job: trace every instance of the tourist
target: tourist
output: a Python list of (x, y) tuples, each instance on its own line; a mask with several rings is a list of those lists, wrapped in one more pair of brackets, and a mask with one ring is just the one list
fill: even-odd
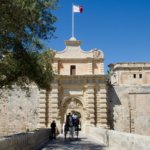
[(80, 122), (79, 118), (75, 113), (73, 117), (73, 122), (75, 130), (77, 136), (77, 140), (78, 138), (79, 132), (81, 128), (80, 126)]
[(72, 116), (75, 121), (78, 116), (74, 113)]
[(64, 135), (66, 141), (66, 138), (69, 128), (67, 124), (65, 123), (63, 128), (64, 132)]
[(69, 133), (70, 138), (73, 138), (74, 134), (74, 127), (73, 122), (73, 118), (71, 114), (72, 113), (69, 113), (66, 118), (66, 127), (70, 127), (69, 128), (70, 135)]
[(56, 139), (56, 124), (54, 119), (53, 122), (51, 124), (51, 129), (52, 139)]

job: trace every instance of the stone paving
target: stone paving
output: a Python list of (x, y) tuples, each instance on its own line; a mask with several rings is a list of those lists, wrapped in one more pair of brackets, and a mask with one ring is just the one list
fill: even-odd
[(65, 140), (62, 134), (58, 136), (57, 139), (52, 140), (43, 148), (41, 149), (44, 150), (108, 150), (108, 148), (103, 144), (99, 144), (101, 143), (96, 140), (90, 137), (85, 136), (84, 134), (80, 134), (79, 138), (77, 139), (75, 138), (71, 140), (68, 138)]

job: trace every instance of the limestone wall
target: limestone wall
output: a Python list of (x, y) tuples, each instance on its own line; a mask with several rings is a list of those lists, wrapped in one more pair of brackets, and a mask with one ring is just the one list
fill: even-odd
[(113, 87), (109, 87), (109, 92), (108, 90), (109, 97), (109, 110), (110, 114), (109, 116), (111, 124), (111, 128), (116, 130), (121, 131), (127, 132), (140, 134), (145, 135), (150, 135), (150, 121), (149, 123), (150, 117), (150, 108), (149, 110), (150, 102), (150, 87), (148, 86), (143, 87), (141, 86), (111, 86)]
[(0, 136), (2, 136), (17, 133), (25, 131), (29, 129), (30, 130), (34, 129), (38, 127), (39, 119), (39, 114), (38, 116), (39, 110), (39, 91), (37, 87), (35, 86), (30, 86), (30, 88), (22, 88), (14, 86), (12, 89), (0, 89), (0, 132)]
[(135, 134), (131, 134), (123, 132), (116, 131), (110, 130), (99, 128), (88, 126), (86, 128), (86, 133), (90, 136), (91, 136), (97, 140), (102, 143), (102, 142), (107, 145), (108, 145), (110, 149), (119, 150), (146, 150), (150, 149), (150, 136), (144, 136)]
[(124, 132), (113, 131), (109, 130), (111, 131), (108, 131), (108, 141), (109, 147), (111, 147), (116, 150), (121, 150), (119, 149), (126, 150), (149, 150), (150, 148), (150, 136), (143, 136), (135, 134), (123, 133)]
[(70, 75), (70, 67), (71, 65), (75, 65), (76, 67), (76, 75), (83, 75), (88, 74), (88, 63), (84, 61), (80, 62), (80, 61), (71, 62), (67, 61), (65, 62), (61, 62), (61, 66), (59, 62), (59, 73), (62, 75)]
[(70, 75), (71, 70), (71, 66), (75, 66), (75, 69), (74, 69), (76, 73), (74, 74), (79, 75), (97, 75), (104, 74), (104, 62), (103, 64), (104, 59), (104, 55), (102, 51), (97, 49), (93, 49), (89, 51), (83, 51), (80, 46), (81, 43), (82, 42), (75, 39), (72, 39), (65, 41), (66, 47), (63, 51), (56, 51), (55, 53), (55, 57), (52, 64), (53, 70), (56, 74), (63, 75)]
[(4, 137), (0, 138), (0, 150), (36, 150), (38, 149), (49, 140), (50, 133), (50, 129), (43, 129), (41, 130), (40, 130), (32, 132), (18, 134), (6, 137)]
[(80, 60), (76, 59), (78, 60), (74, 60), (70, 59), (72, 60), (59, 60), (59, 62), (55, 62), (52, 64), (54, 72), (57, 74), (64, 75), (70, 75), (70, 67), (73, 66), (71, 65), (76, 66), (76, 75), (97, 75), (104, 74), (104, 69), (103, 62), (100, 60), (94, 60), (96, 61), (86, 59)]
[(144, 86), (142, 85), (148, 86), (150, 83), (150, 63), (148, 62), (133, 62), (135, 63), (129, 62), (131, 63), (123, 62), (125, 63), (121, 63), (111, 64), (109, 66), (111, 71), (110, 72), (111, 78), (110, 76), (111, 84), (116, 85), (137, 85)]

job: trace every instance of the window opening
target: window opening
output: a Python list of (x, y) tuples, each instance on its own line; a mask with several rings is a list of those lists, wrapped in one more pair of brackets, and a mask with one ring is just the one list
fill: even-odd
[(75, 65), (71, 65), (70, 68), (70, 75), (75, 75), (76, 73), (76, 66)]
[(139, 78), (142, 78), (142, 74), (139, 74)]
[(133, 78), (136, 78), (136, 74), (133, 74)]

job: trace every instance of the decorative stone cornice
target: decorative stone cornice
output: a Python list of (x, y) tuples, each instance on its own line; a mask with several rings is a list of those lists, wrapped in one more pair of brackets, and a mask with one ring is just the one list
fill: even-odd
[(149, 70), (150, 68), (150, 62), (133, 62), (135, 63), (131, 62), (125, 62), (127, 63), (122, 63), (110, 64), (109, 67), (112, 71), (121, 70)]
[(102, 60), (104, 59), (104, 55), (102, 51), (98, 49), (95, 48), (89, 51), (85, 51), (81, 49), (80, 44), (81, 46), (81, 41), (77, 40), (73, 37), (70, 39), (65, 41), (66, 48), (62, 51), (55, 51), (55, 55), (54, 60), (55, 62), (55, 59), (59, 60), (78, 59), (76, 60), (81, 59), (87, 59)]
[(70, 40), (66, 40), (65, 43), (66, 46), (80, 46), (81, 45), (81, 41), (77, 40), (76, 39), (75, 37), (71, 37)]
[(107, 75), (101, 74), (97, 75), (55, 75), (55, 79), (73, 79), (86, 78), (93, 78), (98, 79), (96, 78), (100, 79), (104, 79), (108, 76)]

